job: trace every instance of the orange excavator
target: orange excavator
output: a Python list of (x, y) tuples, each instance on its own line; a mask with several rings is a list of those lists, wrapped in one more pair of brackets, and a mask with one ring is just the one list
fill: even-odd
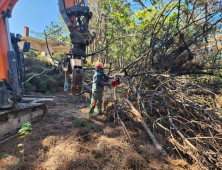
[[(17, 131), (24, 123), (38, 120), (43, 118), (47, 111), (47, 106), (43, 104), (33, 102), (26, 105), (21, 105), (20, 102), (23, 98), (24, 90), (23, 86), (25, 67), (25, 60), (23, 54), (24, 52), (28, 52), (30, 48), (30, 43), (26, 42), (26, 40), (21, 39), (22, 36), (18, 34), (11, 34), (9, 27), (9, 19), (11, 16), (12, 11), (18, 0), (0, 0), (0, 141), (3, 140)], [(73, 47), (70, 53), (66, 54), (63, 68), (67, 75), (72, 73), (72, 83), (71, 90), (74, 95), (81, 92), (83, 72), (83, 62), (85, 62), (85, 56), (86, 46), (90, 44), (96, 35), (92, 36), (88, 29), (89, 20), (91, 19), (92, 13), (87, 5), (87, 0), (58, 0), (59, 10), (70, 32), (70, 36)], [(25, 41), (24, 43), (23, 52), (20, 52), (17, 43), (21, 41)]]

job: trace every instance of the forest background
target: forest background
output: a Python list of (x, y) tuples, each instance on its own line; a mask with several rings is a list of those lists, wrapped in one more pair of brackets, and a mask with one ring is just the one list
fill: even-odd
[[(118, 67), (122, 68), (131, 62), (140, 57), (149, 50), (151, 51), (146, 67), (149, 71), (163, 73), (170, 73), (178, 75), (188, 75), (192, 77), (199, 75), (215, 75), (207, 81), (220, 83), (221, 69), (221, 2), (217, 0), (209, 1), (190, 0), (170, 1), (160, 1), (162, 0), (148, 1), (152, 4), (149, 7), (145, 5), (149, 2), (146, 0), (90, 0), (89, 5), (90, 9), (93, 13), (93, 17), (90, 21), (89, 31), (97, 33), (97, 37), (93, 43), (87, 47), (87, 54), (92, 56), (88, 58), (88, 63), (85, 67), (93, 67), (94, 62), (101, 62), (108, 66), (111, 60), (113, 67)], [(68, 28), (58, 14), (59, 22), (52, 21), (45, 29), (48, 39), (65, 42), (66, 44), (71, 45)], [(45, 36), (44, 32), (32, 32), (37, 39), (44, 40)], [(55, 54), (54, 59), (61, 60), (63, 54)], [(203, 83), (203, 81), (198, 83)]]

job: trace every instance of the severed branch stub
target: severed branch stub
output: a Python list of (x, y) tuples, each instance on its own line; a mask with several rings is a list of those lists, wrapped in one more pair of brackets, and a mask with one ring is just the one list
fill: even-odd
[(152, 140), (155, 146), (164, 156), (168, 156), (167, 153), (161, 145), (160, 143), (159, 145), (159, 143), (150, 129), (144, 121), (141, 115), (135, 108), (129, 100), (125, 99), (125, 100), (130, 107), (132, 111), (132, 113), (136, 116), (138, 121), (142, 124), (145, 130), (149, 136)]

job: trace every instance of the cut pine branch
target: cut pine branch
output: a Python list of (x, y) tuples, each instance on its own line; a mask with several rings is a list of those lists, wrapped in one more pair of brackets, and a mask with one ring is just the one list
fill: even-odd
[(138, 121), (142, 124), (145, 130), (153, 142), (154, 145), (157, 149), (159, 151), (164, 155), (167, 156), (167, 153), (163, 147), (159, 143), (150, 129), (144, 121), (141, 115), (135, 108), (129, 100), (125, 99), (125, 100), (130, 107), (132, 111), (132, 113), (136, 116)]

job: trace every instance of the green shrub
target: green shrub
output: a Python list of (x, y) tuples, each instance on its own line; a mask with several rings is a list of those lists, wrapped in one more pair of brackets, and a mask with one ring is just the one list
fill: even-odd
[(59, 79), (58, 82), (59, 87), (63, 87), (64, 85), (64, 81), (66, 80), (62, 79)]
[(24, 87), (27, 92), (31, 87), (32, 86), (31, 83), (27, 82), (24, 84)]
[(34, 65), (29, 68), (33, 71), (32, 72), (36, 73), (40, 73), (46, 69), (39, 65)]
[(44, 75), (41, 75), (41, 79), (45, 81), (46, 81), (46, 80), (51, 78), (52, 77), (46, 74), (42, 74)]
[(28, 73), (27, 75), (26, 73), (25, 80), (27, 80), (33, 76), (35, 74), (33, 73)]
[(49, 62), (46, 58), (42, 57), (39, 57), (38, 59), (40, 63), (40, 65), (46, 67), (49, 63)]
[(27, 65), (25, 69), (26, 71), (26, 75), (32, 72), (29, 66), (28, 68)]
[[(29, 79), (29, 83), (31, 83), (33, 85), (37, 85), (38, 84), (40, 80), (40, 76), (37, 75), (35, 76), (30, 80)], [(28, 73), (30, 74), (26, 74), (25, 80), (27, 80), (33, 76), (35, 74), (33, 73)]]
[(31, 84), (34, 85), (38, 84), (40, 80), (40, 76), (37, 75), (33, 77), (30, 81)]
[(56, 59), (58, 58), (52, 57), (53, 60), (59, 61), (61, 60)]
[(46, 91), (46, 95), (50, 95), (51, 94), (49, 90), (47, 89)]
[(50, 91), (55, 87), (58, 85), (57, 81), (52, 78), (50, 78), (46, 80), (47, 86), (47, 87)]
[(33, 65), (34, 60), (30, 58), (25, 58), (25, 62), (26, 68), (29, 66)]
[(25, 53), (26, 56), (31, 58), (35, 58), (38, 57), (39, 53), (40, 52), (30, 49), (30, 51)]
[(44, 93), (45, 93), (45, 92), (47, 89), (47, 85), (46, 81), (42, 80), (40, 80), (37, 87), (37, 91)]
[(51, 57), (54, 59), (58, 61), (61, 61), (62, 57), (63, 59), (63, 54), (60, 54), (59, 52), (55, 52), (57, 53), (53, 53), (55, 54)]
[[(59, 75), (58, 74), (54, 74), (53, 73), (52, 78), (56, 80), (57, 79)], [(62, 71), (59, 73), (64, 73)], [(61, 76), (60, 75), (60, 77), (61, 77)]]

